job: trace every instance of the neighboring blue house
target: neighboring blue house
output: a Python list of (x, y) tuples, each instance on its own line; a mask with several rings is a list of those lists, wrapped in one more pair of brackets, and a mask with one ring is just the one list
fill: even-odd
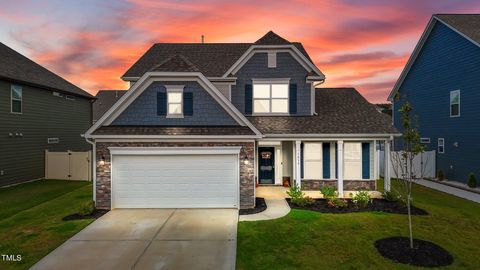
[[(282, 185), (285, 179), (306, 189), (319, 191), (321, 186), (328, 185), (337, 187), (341, 197), (345, 190), (375, 190), (378, 176), (378, 158), (376, 145), (397, 135), (388, 116), (379, 112), (353, 88), (315, 89), (325, 81), (325, 76), (315, 65), (301, 44), (289, 41), (270, 31), (254, 43), (163, 43), (152, 46), (121, 78), (130, 82), (131, 88), (125, 93), (108, 95), (103, 91), (98, 96), (98, 106), (94, 106), (96, 114), (104, 113), (86, 133), (85, 137), (94, 145), (96, 156), (95, 202), (98, 207), (109, 208), (254, 208), (256, 185)], [(116, 101), (114, 105), (107, 110), (106, 106)]]
[[(418, 117), (418, 123), (421, 140), (429, 150), (437, 150), (436, 169), (444, 172), (447, 179), (463, 182), (467, 181), (468, 174), (472, 172), (480, 177), (480, 144), (478, 139), (480, 134), (480, 14), (439, 14), (433, 16), (388, 99), (393, 102), (393, 119), (395, 127), (401, 131), (401, 119), (398, 110), (407, 99), (413, 106), (414, 112)], [(395, 148), (400, 149), (401, 145), (397, 143)]]

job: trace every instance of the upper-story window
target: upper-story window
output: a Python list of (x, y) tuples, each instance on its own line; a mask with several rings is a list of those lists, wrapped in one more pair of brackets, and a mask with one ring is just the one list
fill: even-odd
[(253, 114), (287, 114), (289, 111), (289, 85), (288, 80), (271, 81), (257, 80), (253, 80)]
[(183, 86), (166, 86), (167, 90), (167, 117), (183, 117)]
[(445, 143), (444, 138), (438, 138), (438, 143), (437, 147), (438, 149), (438, 153), (445, 153)]
[(450, 91), (450, 117), (459, 117), (460, 115), (460, 90)]
[(11, 85), (11, 113), (15, 113), (20, 114), (22, 113), (22, 95), (23, 97), (22, 91), (22, 87), (18, 85)]

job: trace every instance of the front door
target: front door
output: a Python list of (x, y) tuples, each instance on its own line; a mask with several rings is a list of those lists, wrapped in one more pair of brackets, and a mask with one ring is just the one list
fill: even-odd
[(260, 147), (258, 148), (259, 160), (259, 184), (274, 184), (275, 170), (275, 166), (274, 168), (275, 161), (274, 157), (275, 149), (274, 147)]

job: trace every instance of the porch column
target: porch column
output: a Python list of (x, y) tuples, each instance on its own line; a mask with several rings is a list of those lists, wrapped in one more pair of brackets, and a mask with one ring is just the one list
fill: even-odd
[(384, 154), (385, 152), (384, 161), (384, 190), (386, 191), (390, 191), (391, 187), (391, 175), (390, 169), (391, 155), (390, 153), (391, 141), (387, 140), (385, 142), (385, 149)]
[(301, 160), (301, 141), (297, 141), (299, 140), (295, 141), (295, 178), (297, 187), (301, 188), (301, 165), (302, 167)]
[(344, 164), (343, 151), (343, 141), (339, 140), (338, 142), (337, 140), (337, 158), (338, 174), (337, 172), (338, 177), (337, 182), (338, 186), (337, 188), (338, 192), (338, 196), (342, 198), (344, 196), (343, 183), (344, 178), (343, 173), (343, 169), (344, 167), (343, 162)]

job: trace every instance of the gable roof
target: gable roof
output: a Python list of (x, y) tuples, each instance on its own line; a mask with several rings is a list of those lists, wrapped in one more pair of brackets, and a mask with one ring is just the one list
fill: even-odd
[(370, 103), (354, 88), (316, 88), (315, 102), (316, 115), (310, 116), (253, 116), (248, 118), (260, 131), (263, 135), (286, 135), (303, 134), (328, 135), (339, 134), (343, 135), (347, 134), (356, 135), (360, 134), (365, 135), (394, 135), (399, 133), (393, 126), (390, 117), (378, 111), (374, 105)]
[(272, 31), (270, 31), (254, 43), (257, 45), (282, 45), (291, 44), (289, 41), (281, 37)]
[(99, 90), (96, 95), (96, 99), (92, 106), (93, 114), (93, 120), (96, 121), (105, 114), (105, 112), (113, 106), (127, 91), (128, 90)]
[(413, 65), (416, 59), (420, 53), (430, 34), (437, 22), (442, 23), (454, 31), (474, 44), (480, 47), (480, 14), (434, 14), (431, 18), (420, 39), (413, 51), (404, 68), (388, 97), (388, 101), (393, 101), (394, 95), (398, 91)]
[(181, 55), (202, 73), (208, 77), (222, 77), (227, 71), (239, 58), (243, 56), (252, 45), (288, 45), (293, 46), (309, 61), (314, 65), (312, 60), (300, 42), (289, 42), (271, 31), (254, 43), (156, 43), (126, 71), (122, 78), (126, 80), (130, 78), (138, 78), (158, 65), (175, 55)]
[(199, 69), (192, 64), (188, 59), (183, 56), (179, 54), (175, 54), (158, 65), (154, 67), (151, 71), (180, 72), (199, 72)]
[(92, 95), (71, 83), (21, 54), (11, 48), (0, 42), (0, 57), (1, 61), (0, 68), (0, 78), (37, 87), (66, 93), (88, 98), (94, 98)]
[(85, 136), (87, 138), (93, 137), (95, 131), (103, 126), (109, 126), (132, 102), (142, 94), (145, 89), (155, 81), (168, 80), (185, 80), (198, 82), (239, 125), (240, 126), (246, 126), (252, 130), (255, 135), (260, 135), (260, 133), (234, 105), (200, 72), (164, 72), (152, 71), (144, 74), (112, 107), (108, 109), (106, 113), (92, 126), (86, 131)]

